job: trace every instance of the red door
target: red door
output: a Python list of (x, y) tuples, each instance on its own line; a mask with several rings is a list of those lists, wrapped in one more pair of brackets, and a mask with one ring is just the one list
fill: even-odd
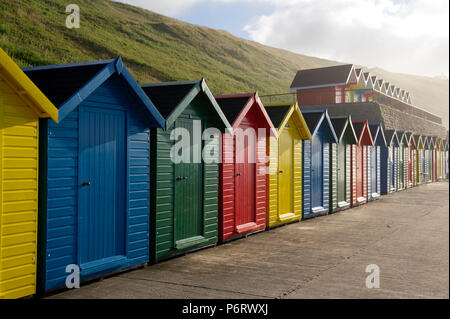
[(255, 224), (256, 218), (255, 212), (256, 200), (255, 188), (256, 168), (256, 140), (252, 138), (252, 131), (256, 133), (257, 131), (244, 119), (242, 124), (240, 127), (243, 131), (247, 130), (248, 134), (241, 134), (240, 137), (235, 137), (235, 152), (236, 156), (235, 163), (235, 231), (239, 233), (244, 233), (249, 231), (257, 225)]
[(356, 199), (358, 202), (358, 199), (364, 196), (363, 187), (363, 177), (364, 173), (363, 168), (363, 149), (361, 146), (357, 146), (356, 149)]

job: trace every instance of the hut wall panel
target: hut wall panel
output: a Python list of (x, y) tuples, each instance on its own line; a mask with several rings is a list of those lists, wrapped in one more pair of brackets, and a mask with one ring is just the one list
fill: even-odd
[(380, 146), (376, 146), (375, 150), (376, 154), (376, 190), (378, 194), (381, 194), (381, 148)]
[(39, 126), (38, 117), (30, 109), (0, 77), (0, 228), (0, 298), (17, 298), (34, 294), (36, 290), (37, 221), (38, 209), (38, 154)]
[(311, 213), (311, 141), (305, 140), (303, 143), (303, 216)]
[[(266, 176), (268, 168), (269, 163), (266, 159), (267, 155), (267, 141), (266, 137), (258, 137), (257, 141), (256, 152), (257, 157), (256, 166), (256, 179), (255, 183), (256, 188), (255, 191), (256, 196), (255, 209), (255, 221), (258, 226), (256, 230), (262, 230), (266, 228), (267, 199), (267, 187)], [(295, 179), (294, 182), (295, 185)]]
[(382, 147), (380, 150), (380, 194), (385, 195), (383, 194), (387, 194), (387, 184), (388, 178), (387, 169), (389, 165), (388, 164), (388, 154), (387, 156), (388, 151), (388, 147)]
[(222, 139), (223, 143), (223, 157), (222, 162), (220, 165), (220, 188), (219, 203), (221, 212), (219, 222), (219, 239), (222, 241), (232, 235), (235, 227), (234, 220), (234, 211), (235, 207), (234, 205), (235, 197), (234, 178), (235, 174), (234, 157), (234, 151), (233, 136), (227, 133), (223, 135)]
[(278, 170), (279, 172), (278, 165), (279, 161), (278, 154), (278, 143), (276, 137), (270, 136), (268, 140), (268, 148), (270, 153), (269, 172), (267, 176), (268, 190), (268, 215), (267, 225), (272, 226), (277, 222), (278, 218)]
[(341, 145), (339, 145), (335, 143), (331, 143), (331, 161), (330, 159), (331, 165), (331, 210), (335, 210), (337, 207), (337, 186), (338, 188), (337, 178), (338, 174), (337, 173), (337, 151), (338, 147), (344, 147)]
[(371, 180), (373, 173), (371, 169), (371, 153), (374, 152), (373, 147), (368, 147), (367, 152), (368, 152), (366, 169), (367, 173), (367, 191), (368, 199), (371, 198), (371, 194), (373, 193)]
[(351, 153), (351, 145), (346, 145), (346, 191), (346, 198), (348, 202), (350, 202), (352, 186), (351, 183), (351, 168), (352, 164)]
[(302, 165), (303, 161), (302, 159), (303, 155), (302, 148), (302, 140), (295, 140), (294, 143), (294, 173), (293, 171), (294, 177), (294, 214), (301, 216), (302, 214), (302, 194), (303, 190), (302, 183)]
[(327, 211), (328, 213), (330, 206), (329, 204), (330, 188), (330, 143), (324, 143), (323, 146), (323, 207), (326, 213)]
[(356, 198), (356, 192), (357, 188), (356, 184), (357, 182), (357, 178), (356, 153), (356, 145), (352, 145), (351, 148), (351, 163), (351, 202), (354, 206), (357, 203)]

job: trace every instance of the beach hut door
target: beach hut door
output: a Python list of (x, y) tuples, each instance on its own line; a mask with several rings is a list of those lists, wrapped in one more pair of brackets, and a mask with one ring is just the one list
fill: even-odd
[(279, 170), (278, 174), (279, 190), (279, 220), (285, 220), (294, 216), (293, 203), (293, 171), (294, 163), (293, 152), (295, 133), (297, 131), (295, 127), (285, 127), (282, 132), (279, 138)]
[(337, 164), (337, 175), (338, 197), (337, 199), (339, 207), (347, 206), (346, 191), (346, 145), (342, 143), (338, 145)]
[(323, 137), (323, 133), (319, 130), (313, 138), (312, 140), (311, 147), (312, 156), (311, 161), (311, 191), (312, 207), (312, 211), (319, 211), (323, 210)]
[[(235, 137), (236, 144), (235, 183), (235, 231), (238, 233), (246, 233), (257, 227), (255, 210), (256, 204), (256, 196), (255, 192), (256, 188), (256, 140), (252, 140), (250, 137), (242, 136), (242, 140)], [(244, 130), (253, 127), (248, 123), (242, 123), (240, 127)]]
[(175, 127), (180, 128), (184, 128), (189, 134), (190, 142), (189, 150), (183, 150), (189, 152), (189, 161), (177, 163), (174, 170), (175, 195), (174, 212), (174, 242), (176, 249), (183, 249), (200, 244), (205, 241), (204, 234), (204, 220), (202, 204), (203, 202), (202, 192), (203, 186), (203, 165), (201, 159), (201, 145), (194, 146), (194, 134), (193, 121), (189, 119), (180, 119), (176, 121)]
[(79, 122), (79, 148), (80, 152), (79, 167), (78, 251), (81, 270), (83, 275), (118, 266), (126, 261), (125, 235), (126, 231), (126, 207), (125, 202), (126, 186), (126, 117), (123, 111), (84, 107), (80, 107)]
[(370, 158), (369, 163), (370, 161), (370, 168), (369, 166), (370, 172), (370, 181), (368, 181), (370, 184), (371, 196), (374, 197), (378, 197), (377, 186), (377, 147), (375, 146), (373, 147), (369, 147), (368, 149), (370, 153), (369, 154)]

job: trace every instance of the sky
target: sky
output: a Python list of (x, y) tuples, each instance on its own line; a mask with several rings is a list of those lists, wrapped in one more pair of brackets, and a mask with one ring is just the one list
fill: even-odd
[(190, 23), (228, 31), (234, 35), (275, 47), (307, 55), (348, 63), (352, 63), (369, 67), (379, 67), (394, 72), (431, 76), (449, 76), (449, 0), (444, 0), (117, 0), (154, 11)]

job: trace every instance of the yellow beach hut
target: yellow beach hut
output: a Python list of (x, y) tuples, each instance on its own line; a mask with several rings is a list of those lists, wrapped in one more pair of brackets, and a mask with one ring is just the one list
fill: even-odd
[(57, 122), (58, 116), (58, 110), (21, 70), (4, 51), (0, 48), (0, 299), (11, 299), (23, 297), (35, 294), (36, 290), (37, 225), (38, 203), (38, 159), (39, 137), (39, 117), (50, 117)]
[(297, 103), (290, 105), (272, 105), (266, 106), (266, 110), (273, 124), (278, 130), (278, 140), (272, 135), (268, 142), (269, 157), (268, 192), (268, 203), (267, 224), (268, 228), (299, 220), (302, 218), (302, 140), (311, 140), (311, 134), (300, 110)]

